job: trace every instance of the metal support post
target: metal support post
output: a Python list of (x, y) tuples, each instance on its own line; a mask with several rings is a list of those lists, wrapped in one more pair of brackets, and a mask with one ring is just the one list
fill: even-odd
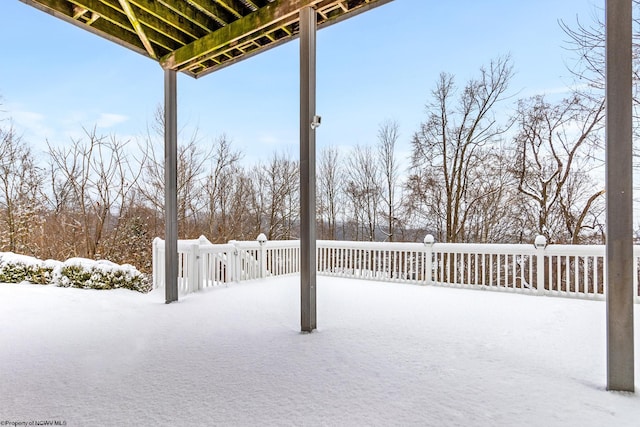
[(607, 390), (634, 391), (633, 275), (632, 208), (632, 52), (632, 0), (606, 0), (606, 203), (607, 225), (606, 259), (607, 273), (606, 289), (607, 343)]
[(165, 300), (167, 304), (178, 300), (178, 257), (177, 244), (178, 238), (177, 221), (177, 94), (176, 71), (166, 69), (164, 73), (164, 119), (165, 133), (164, 137), (165, 143)]
[(316, 36), (317, 22), (316, 11), (311, 7), (304, 7), (300, 12), (300, 222), (300, 248), (301, 260), (300, 264), (301, 280), (301, 330), (309, 333), (316, 328), (316, 243), (315, 226), (316, 202), (315, 198), (316, 186), (315, 166), (316, 90)]

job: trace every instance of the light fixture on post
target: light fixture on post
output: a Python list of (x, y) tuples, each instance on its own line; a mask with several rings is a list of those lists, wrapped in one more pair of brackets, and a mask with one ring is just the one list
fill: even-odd
[(423, 242), (425, 246), (432, 246), (434, 246), (433, 245), (435, 241), (434, 236), (430, 234), (428, 234), (424, 237)]
[(317, 115), (314, 115), (312, 121), (310, 125), (312, 127), (310, 128), (314, 130), (317, 128), (321, 125), (321, 116)]

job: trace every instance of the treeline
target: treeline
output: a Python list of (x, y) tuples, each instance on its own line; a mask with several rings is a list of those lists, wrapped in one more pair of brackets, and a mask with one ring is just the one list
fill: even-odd
[[(515, 100), (508, 93), (514, 67), (509, 56), (497, 58), (478, 70), (477, 75), (460, 85), (451, 74), (440, 74), (425, 105), (425, 119), (412, 136), (409, 156), (400, 157), (397, 149), (400, 138), (398, 122), (391, 120), (380, 123), (376, 141), (348, 149), (328, 147), (317, 152), (317, 238), (326, 239), (417, 241), (429, 232), (442, 242), (474, 242), (531, 243), (537, 234), (545, 235), (549, 242), (566, 243), (602, 242), (604, 238), (604, 183), (593, 173), (602, 170), (604, 123), (601, 23), (587, 27), (565, 27), (580, 58), (588, 58), (572, 71), (585, 83), (562, 99), (539, 96)], [(75, 256), (105, 258), (120, 263), (130, 263), (145, 271), (150, 271), (152, 238), (164, 235), (164, 164), (162, 136), (162, 113), (158, 111), (155, 129), (139, 140), (125, 142), (115, 135), (102, 135), (93, 130), (61, 147), (48, 146), (44, 159), (37, 161), (28, 143), (21, 141), (10, 122), (0, 122), (0, 251), (12, 251), (43, 258), (64, 259)], [(180, 137), (178, 168), (179, 238), (195, 238), (202, 234), (213, 242), (253, 239), (262, 231), (270, 240), (298, 238), (299, 226), (299, 161), (287, 153), (274, 153), (269, 159), (252, 165), (243, 162), (243, 155), (225, 134), (204, 145), (197, 136)]]

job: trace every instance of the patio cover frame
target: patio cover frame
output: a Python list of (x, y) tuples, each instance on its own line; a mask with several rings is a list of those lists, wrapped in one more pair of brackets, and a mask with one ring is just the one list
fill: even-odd
[[(299, 37), (301, 41), (300, 62), (301, 265), (301, 330), (309, 332), (316, 328), (315, 210), (315, 116), (315, 38), (316, 30), (393, 0), (75, 0), (20, 0), (28, 4), (158, 61), (165, 71), (165, 129), (166, 279), (166, 303), (177, 301), (177, 96), (176, 73), (181, 72), (197, 78)], [(632, 0), (606, 0), (606, 146), (607, 270), (607, 390), (634, 391), (633, 271), (632, 220)]]

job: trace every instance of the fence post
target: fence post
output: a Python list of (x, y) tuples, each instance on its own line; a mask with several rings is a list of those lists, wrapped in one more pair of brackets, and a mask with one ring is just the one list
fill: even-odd
[(538, 295), (545, 295), (545, 251), (547, 244), (546, 236), (539, 235), (535, 237), (534, 245), (536, 249), (536, 281), (537, 291)]
[(159, 261), (160, 257), (159, 250), (160, 242), (163, 242), (159, 237), (153, 238), (152, 249), (152, 268), (153, 276), (152, 274), (153, 282), (153, 288), (155, 289), (159, 287), (163, 284), (160, 277), (163, 277), (163, 271), (160, 271), (161, 264)]
[(208, 251), (204, 251), (207, 255), (203, 256), (203, 252), (202, 248), (205, 246), (208, 250), (212, 244), (205, 236), (201, 235), (198, 240), (198, 246), (199, 244), (198, 253), (198, 282), (199, 286), (198, 289), (201, 290), (206, 288), (212, 285), (211, 280), (214, 279), (210, 277), (207, 267), (208, 267), (210, 260), (210, 256)]
[(423, 242), (425, 246), (425, 276), (424, 280), (426, 285), (431, 285), (433, 277), (433, 247), (435, 240), (433, 235), (427, 234), (424, 238)]
[(267, 241), (267, 237), (264, 233), (260, 233), (257, 238), (259, 245), (259, 264), (260, 278), (266, 278), (267, 269), (266, 254), (265, 245)]
[(242, 269), (240, 257), (240, 251), (237, 245), (237, 240), (229, 240), (228, 243), (234, 246), (234, 249), (229, 262), (230, 266), (230, 277), (229, 281), (236, 282), (241, 282), (241, 269)]
[(199, 280), (199, 245), (198, 241), (196, 241), (190, 245), (189, 255), (188, 288), (188, 292), (196, 292), (200, 289)]

